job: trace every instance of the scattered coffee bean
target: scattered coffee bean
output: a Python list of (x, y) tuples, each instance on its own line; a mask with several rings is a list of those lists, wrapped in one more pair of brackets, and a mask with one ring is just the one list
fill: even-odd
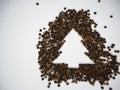
[(115, 79), (115, 77), (111, 77), (114, 79)]
[(60, 84), (58, 84), (58, 87), (60, 87)]
[(48, 85), (51, 85), (51, 82), (49, 82)]
[(112, 78), (112, 75), (109, 76)]
[(110, 18), (113, 18), (113, 15), (110, 15)]
[(62, 53), (62, 51), (59, 52)]
[(66, 7), (64, 7), (64, 10), (66, 10)]
[(39, 36), (41, 36), (41, 33), (39, 33)]
[(66, 84), (67, 85), (69, 85), (68, 81)]
[(38, 30), (41, 32), (42, 30), (43, 29)]
[(101, 85), (101, 89), (104, 89), (103, 85), (102, 87)]
[(36, 4), (37, 5), (39, 5), (38, 1)]
[(41, 79), (44, 80), (44, 78)]
[(49, 88), (50, 88), (50, 85), (46, 86)]
[(113, 90), (110, 86), (109, 90)]
[(94, 12), (95, 16), (97, 13), (98, 12)]
[(98, 0), (98, 3), (102, 2), (100, 1), (102, 0)]
[(105, 30), (107, 27), (108, 26), (104, 26)]

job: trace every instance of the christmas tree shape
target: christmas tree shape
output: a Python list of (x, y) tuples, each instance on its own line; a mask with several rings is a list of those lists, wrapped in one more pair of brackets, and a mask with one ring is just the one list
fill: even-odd
[(94, 64), (94, 62), (93, 61), (89, 59), (90, 58), (86, 56), (83, 52), (86, 52), (87, 50), (83, 45), (81, 42), (82, 39), (78, 33), (73, 29), (74, 30), (71, 30), (67, 36), (66, 36), (64, 40), (66, 40), (66, 41), (62, 47), (61, 46), (60, 51), (62, 51), (62, 52), (58, 58), (55, 58), (57, 59), (53, 61), (54, 64), (57, 63), (55, 64), (62, 63), (68, 64), (69, 67), (78, 68), (80, 62), (80, 64)]

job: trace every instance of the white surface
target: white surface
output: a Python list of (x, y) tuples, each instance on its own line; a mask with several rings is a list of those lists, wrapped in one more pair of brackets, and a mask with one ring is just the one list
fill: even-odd
[[(94, 19), (98, 24), (98, 28), (96, 29), (100, 32), (101, 36), (106, 37), (109, 46), (112, 42), (117, 44), (115, 49), (120, 49), (120, 42), (119, 38), (120, 30), (119, 31), (120, 25), (120, 0), (104, 0), (100, 3), (97, 2), (97, 0), (0, 0), (0, 90), (53, 90), (74, 90), (72, 89), (81, 90), (100, 90), (100, 87), (98, 83), (96, 83), (96, 86), (91, 86), (90, 84), (81, 82), (78, 84), (70, 84), (69, 86), (63, 85), (59, 88), (55, 85), (52, 85), (50, 89), (47, 88), (47, 80), (43, 81), (41, 81), (39, 67), (37, 63), (37, 58), (38, 56), (36, 46), (38, 40), (38, 36), (39, 28), (48, 27), (47, 25), (50, 20), (54, 21), (55, 18), (59, 13), (65, 7), (72, 9), (80, 10), (81, 9), (90, 9), (92, 14), (91, 18), (95, 18)], [(120, 80), (120, 76), (118, 76), (115, 81), (111, 80), (110, 85), (111, 86), (116, 90), (120, 90), (120, 84), (119, 86)], [(102, 28), (105, 24), (109, 27), (106, 29)], [(97, 15), (93, 15), (93, 11), (97, 11)], [(111, 19), (109, 17), (111, 14), (115, 17)], [(41, 4), (38, 6), (36, 6), (36, 2), (38, 2)], [(120, 62), (120, 54), (118, 58)], [(106, 87), (105, 90), (107, 90)]]

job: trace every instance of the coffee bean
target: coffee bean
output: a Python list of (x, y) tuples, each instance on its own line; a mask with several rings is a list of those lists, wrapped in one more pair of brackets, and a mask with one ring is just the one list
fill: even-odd
[(111, 86), (109, 89), (110, 90), (112, 90)]
[(66, 10), (66, 7), (64, 7), (64, 10)]
[(58, 87), (60, 87), (60, 84), (58, 84)]
[(42, 30), (43, 29), (40, 29), (40, 33)]
[(102, 87), (101, 85), (101, 89), (104, 89), (103, 85)]
[(37, 5), (39, 5), (38, 1), (36, 4)]
[(44, 78), (41, 79), (44, 80)]
[(68, 81), (66, 84), (67, 85), (69, 85)]
[(107, 27), (108, 26), (104, 26), (105, 30)]
[(100, 1), (102, 0), (98, 0), (98, 3), (102, 2)]
[(110, 18), (113, 18), (113, 15), (110, 15)]
[(47, 87), (50, 88), (49, 84)]
[(97, 13), (98, 12), (94, 12), (95, 16)]
[(112, 78), (115, 79), (115, 77)]

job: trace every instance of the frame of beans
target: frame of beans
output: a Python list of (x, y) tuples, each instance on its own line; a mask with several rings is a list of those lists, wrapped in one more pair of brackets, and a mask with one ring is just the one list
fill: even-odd
[[(101, 85), (101, 89), (104, 89), (103, 85), (109, 85), (109, 81), (112, 77), (113, 80), (119, 73), (120, 75), (119, 68), (120, 63), (118, 62), (117, 61), (117, 55), (113, 55), (110, 51), (113, 47), (114, 49), (115, 44), (111, 44), (111, 45), (109, 48), (105, 46), (106, 40), (106, 39), (102, 37), (98, 31), (96, 29), (97, 25), (94, 21), (94, 20), (90, 18), (90, 14), (89, 10), (86, 10), (82, 9), (78, 11), (77, 11), (74, 9), (68, 9), (67, 11), (65, 7), (65, 11), (61, 11), (57, 17), (56, 17), (55, 21), (49, 22), (49, 26), (48, 30), (47, 30), (42, 33), (41, 34), (42, 30), (46, 30), (44, 29), (46, 28), (40, 29), (39, 38), (40, 39), (38, 42), (37, 47), (39, 50), (38, 54), (39, 54), (38, 58), (38, 62), (40, 66), (40, 68), (39, 68), (42, 74), (41, 75), (43, 81), (45, 78), (48, 79), (48, 89), (50, 86), (52, 81), (58, 85), (59, 88), (62, 82), (65, 82), (67, 86), (69, 84), (68, 80), (71, 80), (71, 83), (77, 83), (82, 81), (87, 82), (88, 82), (92, 85), (95, 85), (95, 82), (98, 81)], [(69, 69), (68, 64), (62, 63), (58, 64), (54, 64), (53, 62), (61, 53), (62, 55), (62, 51), (60, 51), (61, 46), (65, 43), (65, 40), (64, 39), (69, 33), (73, 28), (82, 38), (81, 43), (87, 48), (88, 52), (82, 52), (87, 56), (96, 64), (79, 64), (79, 67), (77, 68), (70, 68)], [(115, 52), (119, 52), (119, 50), (115, 50)], [(108, 88), (111, 90), (112, 90), (112, 88)], [(108, 48), (108, 50), (104, 49), (107, 48)]]

